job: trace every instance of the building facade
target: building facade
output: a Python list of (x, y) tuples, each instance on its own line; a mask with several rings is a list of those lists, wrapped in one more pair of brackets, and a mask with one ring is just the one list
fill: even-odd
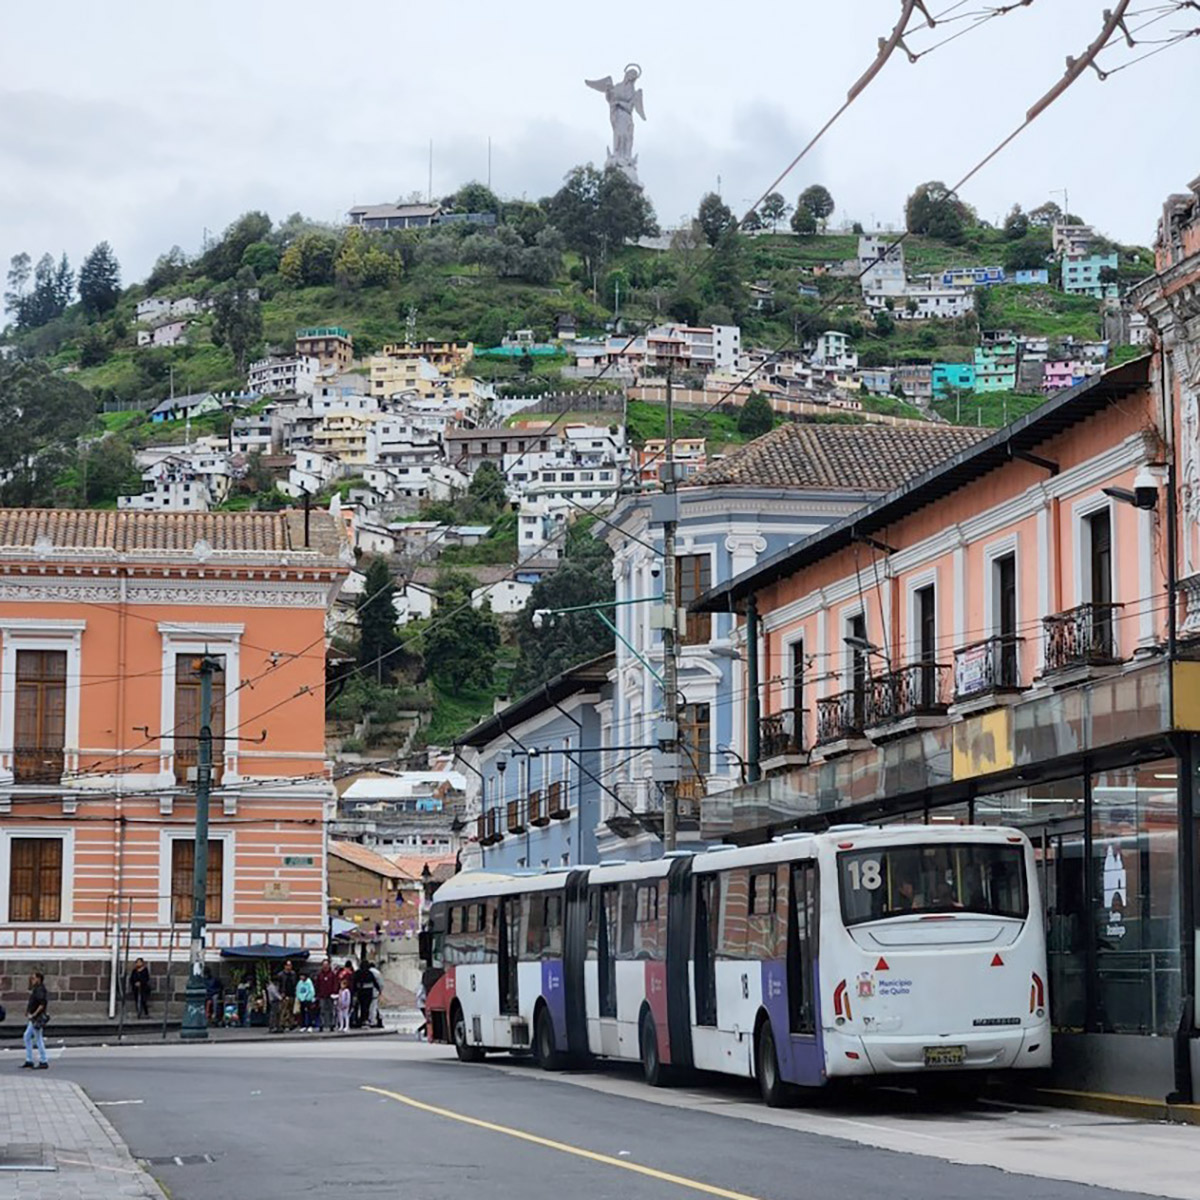
[(322, 368), (330, 368), (340, 371), (348, 371), (353, 361), (353, 340), (348, 331), (338, 325), (297, 330), (295, 341), (295, 352), (298, 357), (316, 358)]
[(324, 747), (324, 623), (327, 609), (345, 573), (342, 538), (324, 513), (312, 513), (307, 547), (302, 513), (190, 515), (3, 509), (0, 528), (0, 987), (14, 993), (32, 967), (44, 971), (58, 1012), (112, 1015), (117, 979), (129, 956), (147, 958), (161, 982), (166, 960), (186, 961), (191, 907), (201, 657), (218, 662), (213, 688), (214, 762), (208, 869), (208, 951), (268, 941), (320, 952), (326, 940), (324, 824), (334, 797)]

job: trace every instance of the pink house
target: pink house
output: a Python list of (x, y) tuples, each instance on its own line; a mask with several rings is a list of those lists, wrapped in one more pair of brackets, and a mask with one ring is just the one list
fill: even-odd
[(1022, 829), (1035, 843), (1050, 951), (1050, 999), (1057, 1077), (1063, 1085), (1151, 1096), (1193, 1096), (1193, 1070), (1200, 1087), (1200, 1043), (1195, 1038), (1200, 732), (1200, 185), (1171, 198), (1159, 233), (1159, 272), (1134, 293), (1156, 336), (1153, 352), (1086, 381), (909, 483), (698, 598), (692, 611), (737, 612), (743, 685), (733, 693), (735, 750), (747, 761), (746, 784), (704, 798), (702, 835), (748, 841), (844, 821), (1004, 825)]
[(1071, 388), (1088, 377), (1088, 368), (1083, 362), (1072, 360), (1060, 360), (1058, 361), (1047, 361), (1044, 365), (1042, 388), (1047, 394), (1053, 394)]

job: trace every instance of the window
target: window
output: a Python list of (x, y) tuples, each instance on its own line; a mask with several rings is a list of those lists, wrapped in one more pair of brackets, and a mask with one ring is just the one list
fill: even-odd
[(1018, 685), (1017, 599), (1016, 564), (1015, 554), (1009, 553), (993, 560), (992, 567), (993, 607), (995, 632), (1000, 637), (999, 659), (996, 664), (999, 668), (999, 677), (997, 681), (1002, 687), (1013, 687)]
[(10, 841), (10, 867), (9, 922), (58, 922), (61, 918), (63, 839), (59, 837), (45, 838), (14, 837)]
[[(178, 838), (171, 841), (171, 887), (173, 920), (178, 924), (188, 924), (192, 919), (195, 854), (195, 842), (188, 838)], [(223, 857), (224, 843), (220, 840), (210, 840), (208, 846), (207, 878), (205, 916), (208, 925), (220, 924), (223, 919)]]
[(853, 694), (853, 724), (860, 729), (865, 722), (865, 702), (868, 673), (868, 658), (867, 651), (861, 647), (867, 642), (865, 614), (858, 613), (846, 620), (846, 637), (855, 639), (857, 644), (851, 649), (849, 678), (850, 690)]
[(704, 778), (710, 773), (710, 705), (706, 703), (690, 703), (679, 707), (679, 730), (683, 755), (682, 770), (685, 778)]
[(764, 961), (780, 957), (779, 948), (777, 910), (777, 877), (775, 869), (751, 873), (749, 885), (749, 914), (747, 924), (747, 958)]
[(794, 1034), (814, 1034), (816, 1026), (816, 956), (818, 933), (818, 875), (815, 861), (792, 865), (790, 884), (791, 902), (789, 906), (787, 960), (790, 1030)]
[[(189, 769), (198, 766), (199, 737), (201, 726), (201, 676), (198, 666), (201, 656), (193, 654), (177, 654), (175, 662), (175, 724), (173, 729), (175, 776), (177, 784), (187, 783)], [(212, 783), (220, 783), (224, 758), (225, 708), (225, 677), (223, 656), (217, 656), (223, 667), (214, 673), (212, 681)]]
[(14, 780), (19, 783), (52, 783), (60, 781), (63, 772), (63, 753), (65, 738), (67, 651), (54, 650), (17, 650), (16, 655), (16, 692), (14, 738)]
[(746, 952), (749, 878), (747, 869), (720, 873), (719, 939), (717, 947), (717, 957), (727, 959), (744, 959)]
[[(712, 587), (711, 557), (707, 554), (678, 556), (676, 560), (676, 581), (678, 602), (679, 606), (686, 609), (689, 604)], [(688, 612), (684, 644), (706, 644), (711, 639), (711, 614), (700, 614)]]

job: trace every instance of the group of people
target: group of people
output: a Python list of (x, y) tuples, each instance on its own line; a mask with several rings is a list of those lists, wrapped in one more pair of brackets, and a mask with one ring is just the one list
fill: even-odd
[(307, 1032), (342, 1032), (354, 1027), (383, 1027), (379, 1010), (383, 992), (383, 980), (379, 969), (365, 959), (356, 966), (352, 960), (346, 960), (340, 968), (333, 968), (330, 958), (324, 958), (315, 978), (297, 972), (291, 960), (286, 961), (282, 970), (268, 985), (268, 1027), (271, 1032), (284, 1032), (298, 1027)]

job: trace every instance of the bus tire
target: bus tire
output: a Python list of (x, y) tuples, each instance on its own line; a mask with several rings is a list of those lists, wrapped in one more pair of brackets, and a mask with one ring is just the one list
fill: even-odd
[(756, 1039), (755, 1069), (761, 1095), (764, 1102), (768, 1107), (777, 1108), (786, 1106), (791, 1098), (791, 1090), (781, 1078), (775, 1041), (769, 1021), (763, 1021)]
[(559, 1071), (565, 1067), (565, 1056), (557, 1049), (552, 1018), (547, 1007), (544, 1005), (538, 1009), (535, 1021), (534, 1054), (541, 1068), (548, 1071)]
[(647, 1011), (643, 1015), (639, 1025), (639, 1047), (644, 1079), (646, 1083), (653, 1087), (665, 1087), (670, 1081), (668, 1068), (662, 1063), (659, 1051), (655, 1021), (651, 1013)]
[(451, 1021), (453, 1041), (457, 1057), (463, 1063), (477, 1063), (483, 1061), (485, 1056), (482, 1049), (469, 1043), (467, 1037), (467, 1030), (464, 1014), (461, 1005), (456, 1002), (451, 1011)]

